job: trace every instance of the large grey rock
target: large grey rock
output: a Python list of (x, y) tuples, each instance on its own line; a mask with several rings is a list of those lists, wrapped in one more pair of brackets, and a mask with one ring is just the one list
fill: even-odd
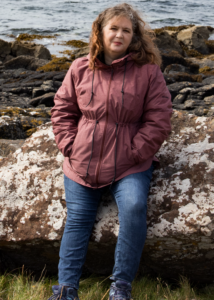
[(209, 29), (205, 26), (194, 26), (187, 29), (181, 30), (177, 35), (177, 39), (178, 41), (182, 41), (189, 49), (194, 49), (202, 53), (203, 54), (208, 54), (209, 52), (209, 50), (205, 42), (208, 38), (210, 34), (210, 33)]
[[(172, 132), (166, 143), (165, 141), (157, 155), (161, 161), (160, 167), (155, 170), (148, 200), (148, 229), (146, 242), (139, 271), (145, 273), (158, 274), (162, 277), (176, 278), (181, 274), (188, 276), (191, 280), (203, 282), (212, 282), (214, 274), (213, 266), (214, 260), (214, 225), (213, 221), (214, 213), (214, 185), (213, 181), (214, 169), (214, 118), (198, 117), (175, 111), (172, 118)], [(63, 176), (62, 167), (63, 157), (56, 147), (50, 123), (47, 123), (31, 136), (19, 150), (0, 161), (0, 193), (1, 197), (0, 230), (0, 237), (1, 259), (2, 268), (15, 268), (24, 264), (29, 269), (40, 272), (46, 264), (48, 272), (56, 272), (57, 268), (59, 247), (66, 217), (65, 196), (63, 186)], [(110, 274), (112, 270), (114, 250), (119, 228), (117, 207), (110, 194), (105, 194), (99, 208), (90, 243), (86, 267), (94, 272)]]
[(12, 53), (12, 55), (16, 57), (19, 56), (25, 55), (32, 56), (36, 58), (48, 60), (51, 60), (51, 56), (50, 52), (47, 48), (42, 45), (38, 45), (33, 43), (14, 41), (16, 42), (13, 42), (11, 47)]

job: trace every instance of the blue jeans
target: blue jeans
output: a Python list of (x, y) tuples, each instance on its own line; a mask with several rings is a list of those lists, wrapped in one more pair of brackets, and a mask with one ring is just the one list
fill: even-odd
[[(114, 280), (120, 279), (128, 282), (132, 282), (136, 274), (139, 264), (146, 237), (147, 226), (146, 225), (147, 199), (153, 169), (153, 165), (146, 171), (129, 175), (113, 183), (109, 188), (117, 204), (119, 213), (119, 233), (115, 253), (115, 263), (111, 279)], [(105, 188), (93, 189), (79, 184), (64, 176), (64, 180), (67, 210), (67, 219), (60, 248), (59, 274), (59, 284), (69, 286), (78, 289), (82, 267), (85, 261), (89, 240), (95, 220), (98, 206), (102, 194)]]

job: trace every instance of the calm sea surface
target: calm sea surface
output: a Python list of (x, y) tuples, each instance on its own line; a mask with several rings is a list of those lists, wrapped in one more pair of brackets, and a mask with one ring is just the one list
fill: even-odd
[[(106, 8), (125, 1), (89, 0), (77, 0), (71, 1), (67, 0), (38, 0), (34, 1), (30, 0), (0, 0), (0, 38), (9, 41), (15, 40), (7, 35), (13, 34), (17, 37), (20, 33), (41, 34), (60, 34), (56, 39), (46, 39), (35, 41), (45, 45), (50, 50), (52, 54), (57, 54), (64, 49), (72, 49), (59, 45), (64, 41), (74, 39), (80, 39), (87, 42), (89, 38), (92, 21), (96, 18), (97, 14)], [(173, 0), (131, 0), (126, 2), (131, 4), (141, 12), (145, 20), (150, 24), (151, 28), (159, 28), (168, 25), (181, 25), (186, 24), (207, 25), (214, 26), (214, 0)], [(214, 39), (214, 35), (210, 38)]]

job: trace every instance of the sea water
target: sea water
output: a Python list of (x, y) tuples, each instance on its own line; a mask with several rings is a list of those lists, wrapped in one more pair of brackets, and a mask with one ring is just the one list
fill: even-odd
[[(67, 41), (73, 39), (82, 40), (88, 42), (90, 34), (92, 22), (100, 12), (106, 8), (126, 1), (88, 0), (47, 0), (0, 0), (0, 38), (9, 41), (15, 40), (10, 35), (17, 37), (21, 33), (54, 35), (56, 33), (60, 35), (54, 39), (35, 40), (35, 42), (45, 45), (53, 54), (59, 54), (59, 50), (72, 49), (72, 48), (62, 46), (63, 41)], [(131, 0), (126, 2), (131, 4), (140, 11), (145, 21), (148, 22), (152, 29), (167, 26), (175, 26), (187, 24), (204, 25), (209, 25), (214, 27), (214, 0), (184, 0)], [(210, 38), (214, 39), (214, 35)]]

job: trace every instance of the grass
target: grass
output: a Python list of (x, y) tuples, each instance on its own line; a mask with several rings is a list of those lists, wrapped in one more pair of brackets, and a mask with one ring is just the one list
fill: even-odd
[[(133, 285), (132, 296), (134, 300), (214, 300), (214, 286), (208, 286), (198, 290), (192, 288), (186, 278), (181, 277), (177, 286), (172, 287), (167, 283), (158, 278), (156, 279), (151, 279), (147, 277), (134, 280)], [(26, 275), (22, 270), (21, 274), (16, 275), (8, 273), (9, 274), (0, 275), (0, 300), (44, 300), (49, 298), (52, 293), (51, 288), (52, 285), (57, 284), (56, 278), (48, 278), (42, 277), (36, 281), (35, 278), (30, 275)], [(80, 285), (79, 296), (80, 300), (108, 300), (108, 292), (110, 284), (110, 280), (107, 278), (91, 276), (80, 281)]]

